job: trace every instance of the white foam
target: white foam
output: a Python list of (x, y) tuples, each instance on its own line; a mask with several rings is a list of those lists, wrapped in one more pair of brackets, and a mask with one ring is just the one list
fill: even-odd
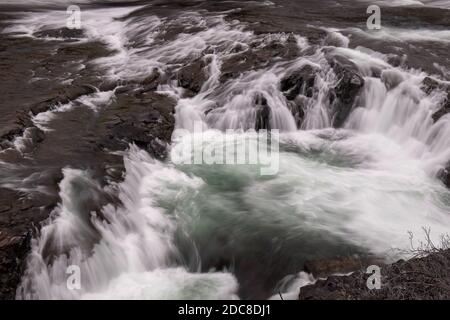
[(58, 114), (70, 111), (77, 107), (83, 106), (88, 108), (97, 113), (98, 109), (107, 105), (111, 102), (115, 95), (113, 90), (110, 91), (98, 92), (91, 94), (82, 96), (76, 99), (65, 104), (56, 105), (48, 110), (40, 113), (32, 117), (33, 124), (40, 129), (44, 131), (52, 131), (47, 125), (56, 118)]
[(411, 29), (388, 27), (382, 27), (380, 30), (370, 31), (363, 30), (358, 28), (354, 28), (348, 29), (348, 31), (361, 35), (371, 39), (376, 39), (385, 41), (406, 42), (433, 42), (450, 43), (450, 31), (448, 30), (418, 29), (420, 28)]
[[(33, 242), (32, 252), (28, 261), (28, 269), (17, 292), (17, 298), (50, 299), (60, 298), (69, 299), (81, 298), (90, 299), (119, 298), (123, 299), (206, 298), (236, 298), (237, 285), (232, 276), (224, 273), (204, 274), (192, 274), (182, 268), (170, 269), (171, 257), (177, 253), (172, 243), (176, 217), (169, 217), (157, 203), (157, 199), (177, 197), (181, 190), (191, 192), (203, 185), (199, 178), (191, 178), (175, 169), (153, 160), (146, 152), (132, 146), (125, 160), (126, 174), (124, 182), (117, 186), (122, 205), (116, 208), (111, 205), (105, 206), (102, 210), (103, 219), (88, 213), (83, 204), (90, 199), (95, 199), (102, 189), (86, 171), (67, 168), (63, 170), (64, 178), (60, 185), (61, 202), (53, 213), (48, 225), (42, 228), (39, 239)], [(81, 290), (69, 290), (66, 285), (66, 268), (75, 264), (81, 268)], [(52, 263), (46, 262), (49, 247), (55, 257)]]

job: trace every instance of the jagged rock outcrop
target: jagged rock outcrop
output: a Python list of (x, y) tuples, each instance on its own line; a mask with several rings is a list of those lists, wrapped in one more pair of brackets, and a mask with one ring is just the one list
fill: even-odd
[(303, 287), (300, 290), (299, 299), (304, 300), (419, 300), (446, 300), (450, 299), (450, 250), (446, 250), (430, 254), (426, 257), (412, 259), (407, 261), (401, 260), (393, 264), (381, 266), (381, 289), (376, 289), (370, 290), (367, 285), (368, 278), (371, 274), (366, 273), (366, 269), (361, 269), (347, 276), (330, 276), (325, 280), (319, 280), (314, 284)]
[(24, 196), (21, 192), (12, 190), (5, 188), (0, 188), (0, 300), (15, 298), (15, 289), (21, 278), (25, 265), (25, 259), (30, 249), (30, 242), (35, 230), (39, 225), (40, 221), (45, 220), (54, 205), (56, 198), (45, 195), (34, 196), (32, 195)]
[(293, 71), (287, 75), (281, 80), (280, 84), (280, 88), (288, 100), (292, 101), (299, 95), (301, 94), (307, 97), (313, 97), (313, 92), (315, 80), (315, 74), (317, 71), (313, 66), (309, 65), (304, 65), (301, 69)]
[(271, 110), (266, 98), (262, 95), (257, 95), (255, 98), (255, 107), (257, 108), (256, 115), (255, 130), (269, 130), (271, 129), (270, 124)]
[(15, 138), (23, 135), (28, 128), (27, 134), (29, 138), (38, 143), (42, 142), (45, 137), (45, 133), (41, 130), (32, 124), (31, 117), (43, 112), (50, 110), (56, 105), (68, 103), (84, 95), (92, 94), (96, 91), (95, 87), (87, 85), (75, 85), (71, 86), (65, 87), (52, 94), (52, 97), (38, 103), (34, 104), (28, 108), (17, 112), (16, 122), (0, 128), (0, 150), (5, 149), (10, 147)]
[(100, 121), (100, 126), (105, 129), (99, 129), (98, 133), (100, 137), (99, 142), (100, 149), (122, 150), (127, 148), (129, 143), (133, 143), (142, 148), (148, 151), (154, 156), (158, 158), (164, 158), (167, 144), (170, 142), (175, 123), (174, 110), (176, 103), (172, 99), (154, 92), (135, 93), (129, 92), (117, 96), (116, 100), (112, 103), (101, 117)]
[(239, 77), (241, 75), (245, 72), (265, 68), (274, 63), (274, 61), (284, 59), (292, 59), (299, 55), (299, 49), (295, 37), (291, 34), (283, 41), (276, 39), (272, 39), (272, 41), (268, 41), (260, 40), (253, 43), (248, 47), (237, 46), (235, 49), (235, 53), (224, 59), (221, 68), (222, 73), (220, 79), (222, 82)]
[(300, 68), (289, 73), (280, 80), (280, 89), (284, 94), (288, 102), (288, 106), (296, 121), (297, 128), (300, 128), (305, 116), (305, 110), (309, 99), (313, 97), (315, 93), (315, 87), (316, 73), (319, 71), (314, 67), (307, 64)]
[(313, 275), (315, 278), (326, 277), (332, 274), (344, 274), (358, 270), (374, 264), (380, 265), (383, 263), (374, 257), (361, 257), (356, 255), (354, 256), (348, 256), (332, 258), (328, 259), (310, 260), (306, 261), (304, 265), (304, 271), (308, 273)]
[(333, 97), (331, 98), (332, 104), (333, 119), (332, 123), (333, 127), (338, 128), (342, 127), (358, 100), (361, 91), (365, 82), (362, 76), (353, 64), (343, 59), (334, 58), (328, 60), (333, 69), (337, 77), (338, 81), (336, 86), (334, 89)]
[(59, 104), (65, 104), (78, 98), (84, 95), (92, 94), (96, 91), (95, 87), (88, 85), (71, 85), (73, 86), (68, 86), (58, 90), (58, 92), (54, 94), (54, 96), (46, 100), (32, 106), (30, 109), (33, 115), (37, 115), (39, 113), (44, 112), (48, 110), (52, 107)]

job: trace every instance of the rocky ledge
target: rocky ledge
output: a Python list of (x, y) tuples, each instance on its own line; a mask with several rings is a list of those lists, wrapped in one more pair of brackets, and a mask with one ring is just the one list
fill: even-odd
[[(450, 250), (439, 250), (424, 257), (418, 258), (414, 258), (408, 261), (400, 260), (390, 265), (379, 265), (381, 270), (380, 289), (376, 289), (370, 290), (367, 285), (367, 280), (372, 275), (366, 272), (366, 267), (362, 267), (356, 271), (349, 275), (341, 276), (332, 275), (325, 279), (320, 279), (314, 284), (300, 288), (299, 300), (304, 300), (445, 300), (450, 299)], [(347, 263), (336, 264), (340, 266)]]
[[(425, 93), (429, 95), (437, 92), (443, 94), (443, 98), (437, 110), (433, 113), (432, 118), (435, 123), (439, 121), (450, 112), (450, 83), (441, 81), (430, 77), (426, 77), (422, 83), (422, 89)], [(450, 188), (450, 160), (446, 166), (439, 174), (439, 178), (443, 181), (446, 186)]]
[[(111, 53), (100, 43), (48, 42), (37, 39), (13, 38), (0, 34), (2, 52), (0, 58), (6, 57), (0, 67), (2, 80), (0, 86), (5, 102), (2, 106), (2, 116), (0, 130), (0, 165), (5, 164), (0, 189), (0, 300), (13, 299), (25, 267), (26, 258), (30, 250), (31, 242), (58, 202), (59, 183), (63, 177), (61, 169), (67, 167), (91, 171), (103, 186), (110, 181), (120, 182), (124, 173), (123, 158), (119, 155), (132, 143), (146, 150), (158, 160), (166, 156), (166, 146), (169, 142), (175, 124), (174, 113), (175, 101), (155, 91), (158, 78), (152, 75), (140, 82), (123, 84), (105, 82), (100, 70), (88, 62), (93, 58), (106, 56)], [(51, 111), (57, 107), (68, 103), (80, 104), (72, 110), (58, 115), (58, 121), (53, 123), (56, 127), (44, 132), (33, 123), (32, 118), (39, 114)], [(80, 99), (114, 90), (113, 98), (107, 107), (95, 112), (81, 105)], [(106, 198), (98, 203), (88, 202), (86, 212), (99, 212), (104, 202), (115, 203), (116, 199)], [(74, 81), (52, 83), (53, 75), (67, 75)], [(14, 144), (21, 136), (28, 143), (19, 151)], [(50, 31), (69, 39), (66, 29)], [(81, 59), (86, 67), (80, 71), (77, 64), (67, 64)], [(26, 184), (26, 188), (20, 188), (12, 184), (22, 182)], [(21, 55), (17, 52), (27, 52), (29, 56)], [(44, 80), (33, 81), (33, 77)], [(43, 54), (54, 51), (53, 55)], [(36, 70), (32, 75), (28, 70)]]

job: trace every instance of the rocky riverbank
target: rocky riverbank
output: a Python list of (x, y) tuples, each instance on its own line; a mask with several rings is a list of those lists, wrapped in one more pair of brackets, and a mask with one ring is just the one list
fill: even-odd
[[(116, 153), (125, 151), (131, 142), (144, 149), (158, 159), (166, 157), (166, 147), (170, 140), (174, 125), (174, 101), (155, 92), (156, 87), (151, 83), (157, 79), (146, 79), (142, 82), (121, 84), (104, 81), (99, 70), (91, 65), (92, 60), (112, 53), (102, 43), (73, 43), (74, 34), (65, 28), (50, 31), (67, 40), (43, 41), (38, 39), (10, 37), (0, 33), (1, 47), (1, 89), (3, 97), (3, 104), (0, 134), (0, 156), (2, 184), (0, 188), (0, 299), (14, 299), (16, 289), (22, 275), (31, 240), (35, 236), (58, 202), (59, 183), (62, 178), (61, 169), (66, 167), (90, 169), (103, 185), (122, 180), (123, 158)], [(58, 111), (58, 107), (74, 104), (73, 110), (64, 113), (62, 123), (56, 127), (40, 127), (35, 120), (38, 116)], [(96, 110), (76, 108), (102, 95), (111, 94), (108, 109)], [(101, 203), (86, 203), (88, 212), (100, 211)], [(52, 75), (71, 78), (70, 82), (52, 82)], [(4, 14), (0, 23), (5, 27), (8, 16)], [(37, 78), (42, 81), (32, 81)]]
[(368, 263), (362, 264), (362, 268), (356, 270), (351, 275), (341, 276), (330, 275), (325, 279), (320, 279), (314, 284), (305, 286), (300, 289), (299, 299), (304, 300), (450, 300), (450, 250), (443, 250), (441, 251), (432, 253), (425, 257), (411, 259), (406, 261), (401, 260), (389, 265), (380, 265), (381, 273), (381, 278), (380, 280), (381, 288), (370, 290), (367, 285), (367, 281), (371, 274), (366, 273)]

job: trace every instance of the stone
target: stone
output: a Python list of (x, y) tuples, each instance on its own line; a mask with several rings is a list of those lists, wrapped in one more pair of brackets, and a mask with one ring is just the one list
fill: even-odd
[(260, 130), (270, 130), (270, 124), (271, 110), (270, 106), (269, 106), (266, 98), (262, 95), (257, 95), (255, 98), (255, 107), (257, 108), (256, 115), (255, 130), (259, 131)]
[(334, 59), (329, 62), (333, 69), (338, 79), (338, 82), (334, 89), (334, 94), (332, 107), (333, 111), (333, 127), (338, 128), (342, 127), (355, 105), (358, 99), (365, 82), (357, 69), (351, 62), (347, 62), (341, 58), (339, 59)]
[(187, 65), (180, 69), (177, 76), (178, 80), (178, 85), (183, 88), (191, 91), (195, 94), (199, 93), (203, 85), (206, 81), (208, 77), (207, 76), (204, 69), (206, 66), (205, 62), (201, 57), (193, 62)]
[(293, 71), (281, 79), (280, 85), (280, 89), (284, 94), (288, 100), (293, 100), (300, 94), (304, 95), (308, 97), (312, 97), (313, 93), (313, 89), (315, 81), (315, 73), (318, 71), (310, 65), (304, 65), (301, 69)]

